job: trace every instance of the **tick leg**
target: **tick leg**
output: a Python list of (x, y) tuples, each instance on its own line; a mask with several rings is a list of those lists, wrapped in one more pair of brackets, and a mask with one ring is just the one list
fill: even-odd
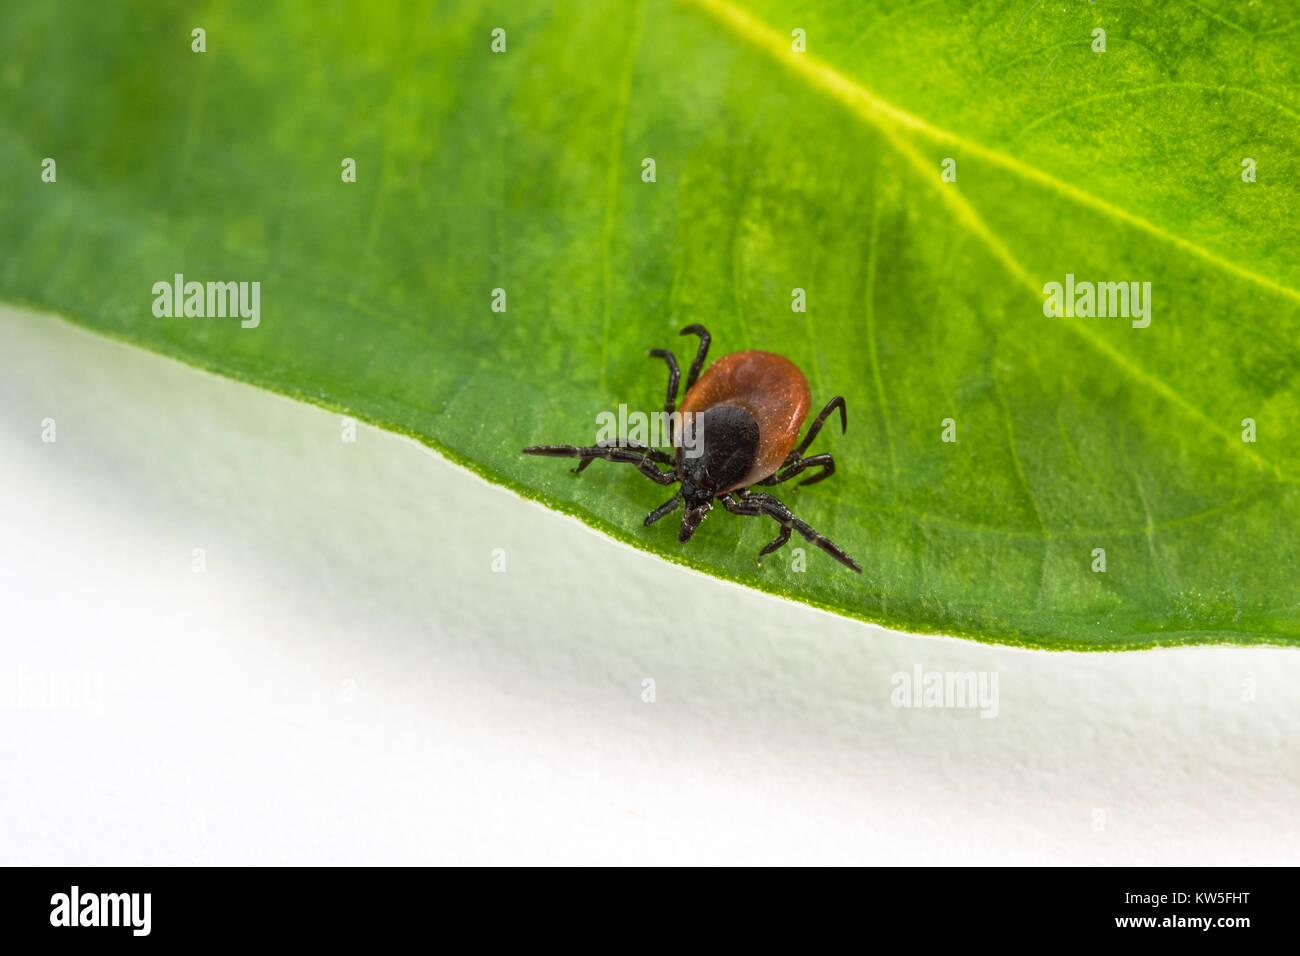
[(682, 497), (680, 491), (670, 499), (652, 511), (644, 520), (644, 525), (649, 526), (667, 514), (675, 510)]
[[(615, 447), (628, 449), (640, 452), (652, 460), (660, 464), (671, 465), (675, 463), (674, 457), (662, 451), (630, 439), (598, 440), (597, 447)], [(583, 459), (573, 472), (580, 473), (594, 460), (594, 457), (589, 457)]]
[(795, 530), (808, 540), (856, 572), (861, 573), (861, 568), (849, 555), (831, 541), (818, 533), (806, 523), (795, 517), (783, 503), (771, 495), (759, 492), (745, 492), (743, 498), (737, 499), (730, 495), (721, 496), (724, 506), (729, 512), (745, 515), (767, 515), (777, 521), (782, 527), (782, 534), (760, 552), (760, 557), (783, 546), (789, 539), (791, 530)]
[(662, 349), (655, 349), (648, 352), (649, 356), (664, 359), (669, 366), (669, 379), (667, 389), (667, 394), (664, 408), (668, 431), (669, 444), (672, 445), (673, 435), (673, 424), (672, 415), (675, 408), (680, 372), (675, 357), (670, 351)]
[(700, 341), (697, 353), (689, 371), (686, 386), (688, 392), (697, 381), (705, 360), (711, 341), (710, 335), (702, 325), (694, 324), (681, 330), (680, 335), (694, 334), (700, 337)]
[(777, 551), (787, 543), (791, 536), (791, 528), (787, 527), (783, 527), (779, 535), (759, 552), (758, 561), (759, 566), (761, 566), (761, 558), (765, 555)]
[[(726, 495), (721, 498), (725, 508), (735, 514), (750, 516), (762, 516), (766, 513), (761, 503), (755, 500), (744, 499), (739, 500), (731, 495)], [(791, 536), (791, 527), (783, 526), (780, 532), (776, 538), (760, 550), (757, 560), (758, 567), (762, 566), (762, 557), (777, 550), (787, 543)], [(747, 493), (742, 491), (736, 493), (743, 496)]]
[(821, 472), (798, 483), (796, 487), (816, 483), (829, 477), (835, 473), (835, 467), (833, 458), (828, 452), (801, 459), (796, 459), (792, 464), (788, 458), (782, 470), (755, 484), (765, 486), (780, 484), (797, 475), (809, 467), (822, 466)]
[(840, 410), (842, 425), (842, 433), (847, 431), (847, 416), (845, 402), (842, 396), (836, 396), (827, 404), (814, 421), (803, 441), (792, 454), (797, 458), (808, 448), (819, 432), (825, 420), (837, 406)]
[(546, 446), (533, 446), (523, 449), (523, 453), (551, 457), (567, 457), (584, 459), (601, 458), (611, 462), (635, 464), (640, 472), (663, 486), (671, 484), (679, 480), (674, 469), (664, 473), (656, 467), (650, 454), (651, 450), (643, 452), (615, 446), (603, 445), (581, 447), (569, 445), (550, 445)]

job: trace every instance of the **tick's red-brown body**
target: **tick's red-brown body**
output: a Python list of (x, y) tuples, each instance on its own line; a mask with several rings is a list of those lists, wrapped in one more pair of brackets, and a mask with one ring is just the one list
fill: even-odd
[[(667, 361), (669, 378), (664, 413), (675, 455), (630, 439), (603, 440), (592, 446), (556, 445), (531, 446), (522, 450), (527, 454), (580, 459), (575, 472), (580, 474), (595, 458), (634, 464), (642, 474), (661, 485), (680, 484), (678, 492), (644, 518), (647, 527), (684, 504), (679, 542), (688, 542), (717, 499), (732, 514), (769, 517), (780, 523), (781, 533), (759, 552), (759, 558), (781, 548), (795, 531), (859, 574), (862, 569), (847, 553), (795, 516), (776, 497), (753, 488), (780, 484), (814, 466), (821, 470), (798, 484), (810, 485), (834, 475), (835, 464), (830, 454), (803, 455), (832, 411), (839, 409), (843, 429), (848, 429), (844, 398), (835, 396), (817, 416), (800, 444), (797, 437), (811, 407), (811, 393), (805, 377), (791, 361), (771, 352), (747, 351), (726, 355), (703, 371), (711, 336), (698, 323), (682, 330), (681, 335), (699, 335), (700, 345), (689, 372), (680, 411), (682, 424), (696, 441), (674, 441), (673, 426), (680, 371), (671, 351), (654, 348), (647, 354)], [(659, 466), (673, 466), (669, 472), (661, 471)]]
[(683, 417), (719, 406), (734, 406), (744, 409), (759, 426), (759, 444), (751, 466), (743, 479), (718, 490), (720, 494), (757, 483), (775, 473), (784, 463), (797, 444), (800, 430), (811, 406), (811, 393), (804, 375), (791, 361), (777, 354), (763, 351), (745, 351), (727, 355), (714, 362), (687, 392), (680, 408)]

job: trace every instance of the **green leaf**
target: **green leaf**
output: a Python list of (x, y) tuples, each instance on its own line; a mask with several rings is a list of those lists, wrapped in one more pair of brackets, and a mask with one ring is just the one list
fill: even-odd
[[(46, 3), (15, 6), (0, 38), (0, 297), (44, 308), (141, 346), (414, 436), (483, 475), (670, 560), (847, 615), (906, 629), (1052, 648), (1125, 648), (1203, 642), (1300, 644), (1300, 415), (1300, 263), (1297, 259), (1300, 28), (1286, 5), (787, 2), (541, 2), (418, 4)], [(647, 530), (641, 518), (667, 494), (626, 466), (598, 463), (576, 478), (564, 462), (519, 455), (528, 443), (593, 441), (599, 411), (659, 408), (666, 372), (646, 348), (691, 349), (676, 330), (697, 321), (711, 329), (716, 355), (752, 347), (785, 353), (807, 373), (817, 406), (844, 394), (851, 429), (826, 428), (814, 449), (836, 455), (834, 479), (781, 497), (864, 565), (859, 577), (808, 545), (805, 572), (783, 551), (754, 566), (773, 524), (715, 511), (685, 547), (670, 518)], [(155, 318), (152, 286), (179, 273), (195, 281), (260, 281), (260, 326), (219, 318)], [(1044, 283), (1150, 281), (1150, 327), (1120, 317), (1045, 317)], [(651, 621), (664, 595), (610, 595)], [(57, 182), (40, 181), (43, 158), (57, 160)], [(341, 181), (343, 158), (356, 159), (357, 182)], [(206, 30), (206, 53), (191, 52), (193, 28)], [(807, 312), (792, 312), (792, 289), (806, 290)], [(495, 288), (507, 290), (507, 312), (490, 309)], [(490, 49), (496, 27), (507, 31), (506, 53)], [(641, 180), (644, 158), (656, 160), (656, 182)], [(957, 442), (940, 441), (944, 419), (954, 420)], [(807, 52), (792, 51), (792, 31), (804, 30)]]

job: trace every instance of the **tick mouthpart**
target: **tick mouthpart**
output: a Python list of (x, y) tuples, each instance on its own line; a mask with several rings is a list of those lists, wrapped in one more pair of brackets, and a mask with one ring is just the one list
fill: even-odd
[(679, 543), (685, 543), (689, 541), (712, 506), (711, 502), (701, 506), (688, 507), (684, 514), (679, 535)]

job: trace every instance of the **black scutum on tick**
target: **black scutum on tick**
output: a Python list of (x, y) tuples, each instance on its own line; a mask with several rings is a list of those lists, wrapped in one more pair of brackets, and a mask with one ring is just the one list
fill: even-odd
[[(694, 424), (696, 442), (691, 450), (685, 442), (677, 449), (676, 460), (688, 516), (694, 511), (700, 520), (711, 507), (713, 498), (719, 490), (736, 485), (744, 478), (753, 464), (759, 443), (759, 427), (752, 415), (739, 406), (719, 405), (697, 414)], [(687, 541), (700, 521), (696, 520), (686, 522), (680, 540)]]

